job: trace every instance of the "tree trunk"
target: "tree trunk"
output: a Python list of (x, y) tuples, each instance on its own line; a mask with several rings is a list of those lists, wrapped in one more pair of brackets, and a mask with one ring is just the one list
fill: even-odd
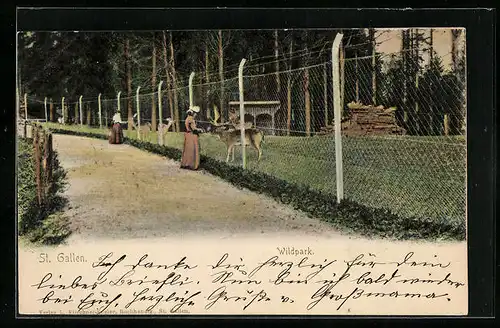
[(287, 135), (290, 135), (291, 125), (291, 112), (292, 108), (291, 99), (291, 74), (293, 74), (289, 71), (292, 69), (292, 60), (291, 60), (293, 49), (293, 41), (294, 40), (290, 41), (290, 47), (289, 52), (290, 60), (288, 76), (287, 83)]
[(173, 88), (174, 104), (174, 117), (175, 131), (179, 132), (180, 130), (180, 118), (178, 104), (177, 86), (176, 79), (175, 58), (174, 54), (173, 41), (172, 32), (169, 33), (170, 51), (170, 60), (171, 66), (170, 64), (172, 75), (172, 84)]
[(329, 117), (328, 112), (328, 79), (327, 70), (328, 66), (326, 62), (323, 66), (323, 84), (324, 106), (323, 104), (324, 110), (324, 126), (327, 126)]
[(456, 71), (458, 67), (458, 44), (457, 46), (459, 31), (454, 29), (452, 30), (451, 31), (451, 55), (452, 67), (453, 71)]
[[(169, 106), (170, 114), (170, 118), (174, 120), (174, 111), (172, 95), (172, 84), (170, 76), (170, 68), (168, 64), (168, 54), (166, 37), (166, 33), (167, 32), (163, 31), (163, 48), (164, 66), (167, 83), (167, 90)], [(177, 132), (175, 123), (173, 128), (175, 132)]]
[(278, 42), (278, 32), (276, 29), (274, 32), (274, 48), (275, 56), (276, 64), (275, 62), (276, 68), (276, 75), (277, 93), (278, 97), (276, 98), (280, 99), (279, 94), (281, 90), (280, 80), (279, 69), (279, 64), (278, 57), (279, 59)]
[(431, 27), (429, 34), (430, 32), (429, 41), (429, 68), (433, 68), (430, 66), (433, 65), (434, 54), (433, 43), (433, 30)]
[(74, 112), (74, 122), (72, 123), (77, 124), (79, 123), (79, 102), (77, 102), (75, 103)]
[(152, 97), (151, 102), (152, 100), (151, 106), (152, 110), (151, 115), (151, 127), (152, 131), (156, 131), (157, 129), (157, 124), (156, 117), (157, 113), (156, 106), (155, 92), (157, 85), (156, 79), (157, 75), (156, 66), (156, 36), (154, 32), (153, 34), (153, 40), (152, 61)]
[[(305, 128), (306, 136), (310, 136), (311, 124), (311, 103), (309, 85), (310, 85), (309, 76), (309, 68), (304, 69), (304, 85), (305, 107)], [(305, 48), (306, 68), (309, 64), (309, 52), (308, 47), (306, 42)], [(306, 40), (308, 40), (308, 35), (306, 30)]]
[(375, 31), (372, 27), (369, 31), (370, 35), (370, 42), (372, 42), (372, 103), (375, 107), (377, 104), (377, 92), (376, 71), (376, 46)]
[(220, 117), (221, 123), (224, 123), (226, 115), (225, 114), (225, 108), (224, 103), (225, 105), (224, 85), (224, 81), (223, 60), (223, 47), (222, 32), (220, 29), (218, 32), (218, 47), (219, 67), (220, 89), (220, 111), (221, 115)]
[(88, 126), (91, 126), (91, 111), (90, 104), (87, 104), (87, 109), (86, 113), (87, 115), (86, 122)]
[(127, 90), (127, 97), (128, 119), (128, 130), (132, 132), (133, 124), (133, 117), (132, 100), (133, 102), (132, 93), (132, 75), (131, 70), (130, 47), (130, 43), (128, 38), (127, 37), (125, 44), (124, 51), (125, 49), (125, 58), (127, 78), (126, 80)]
[(210, 87), (209, 82), (210, 84), (209, 67), (209, 58), (208, 45), (209, 44), (205, 43), (205, 81), (207, 85), (206, 86), (206, 102), (205, 100), (207, 111), (206, 110), (207, 115), (207, 119), (211, 119), (211, 109), (209, 105), (209, 101), (210, 101), (209, 97)]
[(415, 66), (415, 70), (414, 75), (415, 73), (415, 106), (416, 124), (416, 128), (417, 134), (420, 134), (420, 122), (419, 105), (418, 100), (419, 78), (419, 54), (420, 56), (419, 49), (419, 33), (417, 28), (415, 31), (414, 39), (415, 49), (415, 53), (414, 57), (416, 61)]
[(55, 114), (53, 102), (52, 97), (50, 100), (50, 120), (51, 122), (55, 122)]
[(359, 83), (358, 66), (358, 55), (356, 51), (355, 58), (355, 77), (356, 81), (355, 82), (355, 93), (356, 103), (359, 103)]
[(306, 132), (306, 136), (310, 136), (311, 124), (311, 110), (310, 101), (309, 80), (309, 70), (307, 67), (304, 72), (304, 83), (305, 103), (305, 122), (306, 128), (305, 126)]

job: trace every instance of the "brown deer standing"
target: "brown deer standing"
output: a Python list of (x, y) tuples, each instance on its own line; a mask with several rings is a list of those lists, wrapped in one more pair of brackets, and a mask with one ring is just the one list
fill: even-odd
[(215, 106), (214, 110), (216, 118), (211, 120), (211, 126), (209, 127), (209, 131), (220, 139), (227, 147), (227, 153), (226, 162), (229, 162), (229, 157), (232, 156), (232, 162), (235, 158), (234, 151), (234, 146), (245, 146), (252, 145), (258, 153), (258, 161), (261, 161), (262, 149), (261, 145), (264, 140), (264, 136), (263, 132), (256, 128), (252, 127), (251, 123), (245, 125), (245, 135), (243, 143), (241, 139), (241, 129), (237, 129), (230, 123), (222, 124), (217, 122), (219, 116)]

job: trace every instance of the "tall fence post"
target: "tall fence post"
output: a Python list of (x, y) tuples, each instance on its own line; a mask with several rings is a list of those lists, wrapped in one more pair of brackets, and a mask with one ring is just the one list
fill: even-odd
[(102, 114), (101, 97), (101, 93), (99, 93), (98, 98), (98, 112), (99, 124), (99, 128), (102, 129)]
[(161, 90), (163, 82), (164, 81), (160, 81), (158, 87), (158, 110), (159, 120), (158, 125), (159, 127), (162, 123), (162, 103)]
[(244, 93), (243, 74), (243, 70), (246, 60), (247, 59), (242, 59), (239, 65), (238, 75), (239, 79), (239, 94), (240, 116), (240, 125), (241, 135), (242, 157), (242, 165), (244, 170), (246, 167), (246, 150), (244, 140), (245, 142), (245, 122), (244, 118), (245, 114), (244, 107)]
[(195, 72), (191, 72), (189, 79), (189, 106), (191, 109), (194, 104), (193, 103), (193, 79), (195, 75)]
[(340, 81), (339, 53), (340, 45), (342, 40), (343, 34), (337, 33), (332, 46), (332, 70), (333, 84), (334, 110), (335, 132), (335, 150), (336, 156), (335, 160), (336, 164), (336, 176), (337, 198), (337, 202), (339, 203), (344, 199), (343, 190), (343, 167), (342, 154), (341, 123), (342, 117)]
[(120, 102), (120, 99), (121, 91), (119, 91), (117, 95), (117, 112), (120, 113), (121, 116)]
[(79, 98), (79, 103), (80, 119), (80, 125), (83, 126), (83, 111), (82, 100), (83, 96), (81, 95)]
[(163, 137), (162, 115), (162, 102), (161, 89), (163, 82), (164, 81), (160, 81), (158, 87), (158, 113), (159, 119), (157, 132), (158, 142), (159, 145), (163, 146), (164, 142)]
[(28, 120), (28, 108), (27, 97), (27, 93), (25, 93), (24, 96), (24, 102), (25, 116), (25, 120)]
[(141, 88), (139, 85), (136, 91), (136, 99), (137, 117), (137, 126), (136, 128), (137, 132), (138, 140), (141, 140), (140, 132), (141, 128), (140, 109), (140, 97), (139, 93)]
[(44, 102), (45, 118), (45, 122), (48, 122), (48, 117), (47, 102), (47, 97), (44, 98)]
[(20, 101), (19, 90), (20, 89), (16, 88), (16, 116), (19, 120), (20, 115), (19, 110), (20, 112)]
[(65, 97), (62, 97), (61, 103), (62, 119), (63, 117), (62, 122), (62, 124), (65, 124), (66, 120), (65, 116), (65, 112), (64, 103)]

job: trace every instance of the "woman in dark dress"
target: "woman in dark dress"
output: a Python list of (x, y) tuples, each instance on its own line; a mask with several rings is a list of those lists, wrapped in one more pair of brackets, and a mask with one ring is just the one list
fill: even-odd
[(200, 129), (197, 128), (195, 118), (196, 115), (200, 110), (199, 106), (193, 106), (188, 110), (187, 115), (185, 122), (185, 126), (186, 130), (184, 134), (184, 144), (182, 156), (181, 161), (181, 168), (185, 169), (198, 170), (200, 162), (199, 145), (199, 135)]
[(109, 143), (112, 144), (122, 144), (123, 142), (123, 129), (121, 125), (122, 124), (121, 117), (120, 113), (118, 111), (113, 117), (111, 130), (109, 134)]

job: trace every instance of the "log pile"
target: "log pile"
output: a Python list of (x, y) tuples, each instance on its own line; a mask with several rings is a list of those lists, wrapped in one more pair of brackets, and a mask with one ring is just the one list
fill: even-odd
[[(365, 105), (361, 103), (352, 102), (346, 105), (350, 111), (350, 116), (342, 119), (341, 127), (343, 135), (351, 135), (355, 136), (366, 135), (401, 135), (406, 133), (405, 129), (397, 125), (395, 114), (395, 108), (393, 107), (386, 108), (382, 106)], [(321, 128), (320, 134), (332, 134), (336, 131), (333, 124)]]

